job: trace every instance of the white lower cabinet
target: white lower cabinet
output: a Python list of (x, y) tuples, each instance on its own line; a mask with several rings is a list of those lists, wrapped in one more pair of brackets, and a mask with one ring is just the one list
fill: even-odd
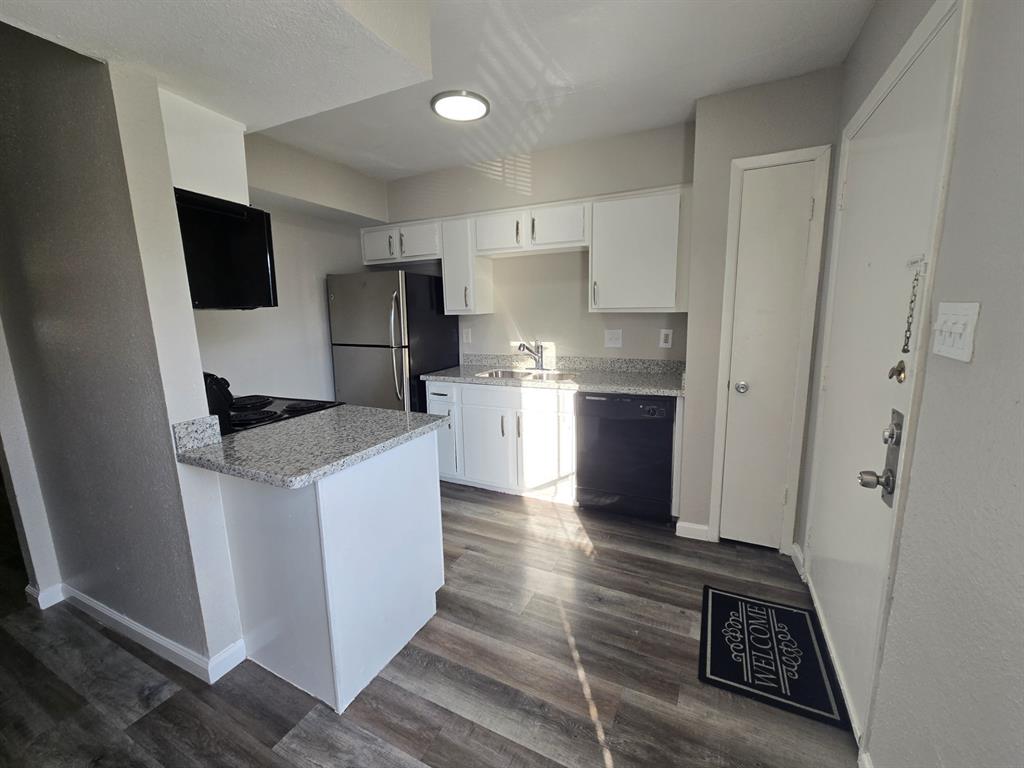
[(445, 399), (437, 397), (428, 397), (428, 414), (449, 416), (449, 422), (446, 428), (438, 431), (437, 436), (439, 463), (439, 473), (446, 477), (457, 477), (461, 475), (462, 471), (461, 461), (459, 456), (460, 442), (457, 437), (459, 433), (459, 415), (457, 407), (453, 407), (452, 403)]
[(561, 481), (570, 481), (575, 469), (575, 441), (574, 392), (554, 389), (506, 387), (483, 385), (428, 382), (429, 412), (441, 415), (451, 415), (453, 445), (449, 445), (445, 429), (439, 435), (440, 471), (444, 479), (515, 493), (528, 493), (553, 488)]
[(506, 488), (514, 486), (515, 470), (515, 445), (512, 428), (514, 412), (507, 409), (463, 404), (461, 418), (466, 461), (464, 475), (466, 479), (492, 486)]

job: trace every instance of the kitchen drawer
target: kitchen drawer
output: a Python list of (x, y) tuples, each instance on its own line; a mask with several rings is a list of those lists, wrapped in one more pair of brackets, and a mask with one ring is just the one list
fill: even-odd
[(521, 401), (521, 389), (517, 387), (488, 385), (482, 384), (464, 384), (461, 388), (461, 401), (463, 405), (479, 406), (484, 407), (519, 409)]
[(449, 402), (454, 403), (459, 402), (459, 394), (460, 384), (449, 382), (445, 382), (427, 381), (426, 386), (428, 399), (436, 397)]

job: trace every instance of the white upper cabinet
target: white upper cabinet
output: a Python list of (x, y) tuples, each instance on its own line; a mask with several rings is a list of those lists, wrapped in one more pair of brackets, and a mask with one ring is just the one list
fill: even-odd
[(680, 190), (673, 190), (593, 202), (592, 239), (590, 253), (590, 284), (589, 297), (591, 311), (676, 311), (680, 256), (679, 239)]
[(371, 263), (393, 261), (399, 257), (399, 232), (397, 228), (385, 228), (387, 229), (363, 230), (362, 235), (363, 263)]
[(588, 245), (589, 203), (574, 203), (568, 205), (544, 207), (530, 210), (530, 229), (529, 238), (530, 246), (534, 248), (571, 247), (582, 247)]
[(475, 256), (472, 248), (469, 219), (442, 221), (442, 267), (445, 314), (483, 314), (493, 312), (493, 265), (490, 259)]
[(399, 252), (402, 259), (417, 258), (437, 258), (440, 253), (440, 229), (437, 221), (426, 222), (404, 225), (399, 228)]
[(528, 238), (526, 230), (526, 215), (524, 211), (514, 211), (476, 216), (473, 220), (476, 252), (490, 254), (523, 250), (526, 246)]

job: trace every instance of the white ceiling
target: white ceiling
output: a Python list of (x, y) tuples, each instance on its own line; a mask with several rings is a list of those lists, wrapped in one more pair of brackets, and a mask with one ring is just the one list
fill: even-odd
[[(0, 0), (0, 20), (95, 58), (130, 63), (150, 73), (171, 90), (257, 130), (421, 82), (431, 75), (420, 53), (427, 48), (427, 13), (411, 13), (399, 3), (366, 5), (352, 0)], [(409, 55), (385, 41), (373, 28), (387, 37), (408, 43)]]
[[(657, 127), (692, 118), (697, 98), (739, 87), (800, 74), (842, 62), (869, 11), (871, 0), (446, 0), (435, 0), (431, 35), (434, 79), (266, 130), (274, 138), (349, 165), (371, 175), (390, 179), (585, 139)], [(430, 113), (428, 100), (438, 91), (456, 88), (475, 90), (490, 98), (492, 113), (478, 124), (451, 124)]]

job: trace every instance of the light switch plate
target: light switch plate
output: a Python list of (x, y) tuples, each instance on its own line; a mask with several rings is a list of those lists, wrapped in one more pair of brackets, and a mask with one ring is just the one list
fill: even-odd
[(604, 330), (604, 348), (622, 348), (622, 329), (608, 330)]
[(658, 344), (659, 348), (672, 348), (673, 330), (669, 329), (661, 329), (659, 332), (659, 342)]
[(462, 330), (462, 342), (468, 344), (472, 343), (472, 329), (469, 327), (467, 327)]
[(974, 336), (980, 309), (980, 303), (954, 302), (940, 302), (933, 330), (933, 353), (964, 362), (970, 362), (973, 354)]

